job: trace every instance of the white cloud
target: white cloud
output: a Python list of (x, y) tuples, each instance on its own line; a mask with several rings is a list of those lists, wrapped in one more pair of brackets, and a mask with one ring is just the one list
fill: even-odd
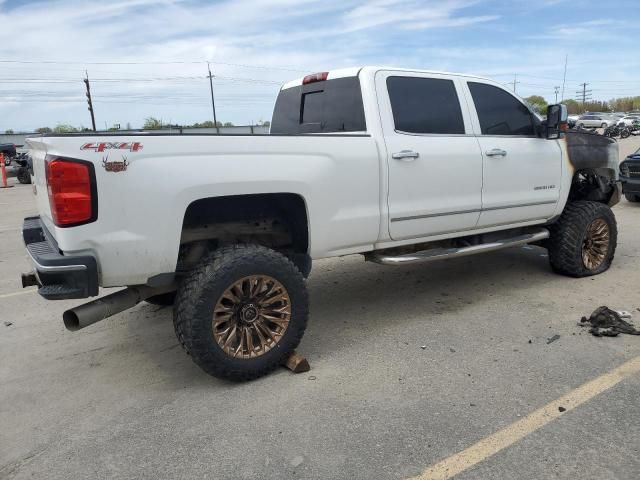
[[(269, 118), (279, 83), (309, 72), (360, 64), (386, 64), (502, 75), (505, 81), (512, 72), (558, 78), (565, 51), (570, 53), (570, 61), (587, 72), (590, 62), (604, 62), (611, 69), (627, 68), (637, 60), (627, 52), (609, 51), (604, 59), (597, 49), (585, 47), (574, 28), (617, 34), (621, 27), (618, 23), (607, 23), (600, 18), (579, 24), (563, 23), (540, 29), (537, 39), (527, 38), (531, 30), (516, 34), (505, 32), (513, 18), (499, 17), (505, 9), (491, 8), (476, 0), (375, 0), (367, 2), (354, 0), (256, 0), (209, 2), (190, 0), (132, 0), (96, 1), (53, 0), (10, 9), (0, 0), (0, 60), (42, 60), (78, 63), (0, 63), (0, 129), (29, 129), (58, 123), (89, 124), (82, 80), (86, 69), (90, 75), (98, 123), (140, 125), (145, 117), (153, 115), (178, 124), (210, 119), (211, 109), (205, 63), (188, 63), (213, 61), (218, 118), (236, 123)], [(98, 62), (133, 62), (129, 65), (105, 65)], [(133, 81), (188, 76), (175, 80)], [(546, 88), (556, 81), (536, 80)], [(510, 41), (495, 45), (501, 34)], [(186, 63), (144, 64), (157, 61)], [(253, 79), (258, 81), (236, 81), (227, 78)], [(469, 33), (477, 34), (473, 40), (465, 41)], [(108, 78), (130, 81), (109, 82)], [(43, 78), (55, 83), (39, 83)], [(572, 74), (582, 75), (579, 67)], [(562, 43), (553, 40), (562, 36)]]

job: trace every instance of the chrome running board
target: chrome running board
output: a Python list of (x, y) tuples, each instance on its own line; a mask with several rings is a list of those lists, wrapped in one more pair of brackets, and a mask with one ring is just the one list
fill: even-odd
[(547, 229), (540, 228), (532, 232), (501, 240), (488, 243), (457, 248), (437, 248), (396, 256), (372, 252), (366, 259), (384, 265), (400, 265), (439, 260), (444, 259), (461, 257), (513, 247), (543, 240), (549, 238), (550, 234)]

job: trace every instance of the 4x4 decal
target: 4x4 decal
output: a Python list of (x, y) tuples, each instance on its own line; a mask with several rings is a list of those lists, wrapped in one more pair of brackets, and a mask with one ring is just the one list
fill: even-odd
[(127, 150), (133, 152), (137, 151), (142, 150), (143, 146), (140, 142), (98, 142), (96, 143), (87, 143), (83, 144), (80, 148), (82, 150), (92, 150), (96, 152), (103, 152), (110, 149), (123, 150)]

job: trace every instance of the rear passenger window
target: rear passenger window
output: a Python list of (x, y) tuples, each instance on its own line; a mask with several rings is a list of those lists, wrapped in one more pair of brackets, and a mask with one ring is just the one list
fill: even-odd
[(391, 76), (387, 78), (387, 86), (393, 114), (395, 129), (402, 132), (422, 134), (464, 134), (465, 130), (460, 105), (453, 81), (442, 79)]
[(534, 136), (535, 132), (532, 114), (526, 106), (509, 93), (497, 87), (481, 83), (469, 82), (469, 88), (474, 101), (480, 124), (482, 134), (491, 135), (517, 135)]

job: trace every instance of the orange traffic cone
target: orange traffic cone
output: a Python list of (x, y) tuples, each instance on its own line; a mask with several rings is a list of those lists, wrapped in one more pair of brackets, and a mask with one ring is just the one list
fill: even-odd
[(0, 188), (8, 188), (12, 187), (7, 184), (7, 178), (5, 161), (4, 154), (0, 153), (0, 167), (2, 179), (2, 185), (0, 185)]

